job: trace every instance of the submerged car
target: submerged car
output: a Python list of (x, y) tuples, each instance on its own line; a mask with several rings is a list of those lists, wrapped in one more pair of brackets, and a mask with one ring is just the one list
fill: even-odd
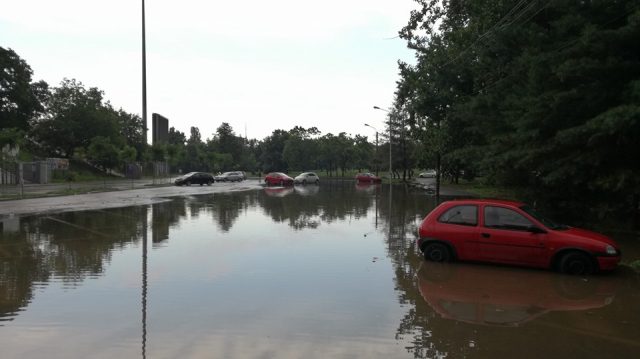
[(282, 186), (287, 185), (293, 185), (294, 183), (294, 179), (287, 175), (283, 173), (279, 172), (273, 172), (266, 175), (264, 180), (267, 185), (278, 185)]
[(306, 184), (308, 183), (319, 184), (320, 180), (316, 173), (312, 172), (304, 172), (294, 178), (294, 182), (297, 183)]
[(357, 182), (372, 183), (379, 183), (381, 182), (381, 178), (371, 173), (358, 173), (355, 178)]
[(420, 226), (417, 244), (427, 260), (444, 262), (453, 260), (489, 262), (552, 269), (565, 273), (579, 275), (612, 270), (617, 266), (621, 258), (621, 253), (617, 244), (607, 236), (586, 230), (558, 224), (540, 215), (527, 205), (519, 202), (495, 200), (456, 200), (444, 202), (426, 216)]
[(184, 185), (189, 186), (192, 184), (200, 184), (201, 186), (204, 184), (210, 185), (215, 182), (214, 178), (211, 174), (202, 172), (191, 172), (177, 178), (174, 182), (175, 185), (180, 186)]
[(233, 182), (237, 181), (239, 182), (245, 179), (243, 173), (239, 172), (225, 172), (215, 177), (214, 177), (216, 181), (221, 182)]

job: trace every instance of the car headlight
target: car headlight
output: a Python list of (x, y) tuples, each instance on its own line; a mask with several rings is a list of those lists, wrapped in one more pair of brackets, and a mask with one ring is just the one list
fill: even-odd
[(606, 254), (611, 255), (615, 255), (617, 254), (617, 250), (612, 246), (611, 245), (607, 245), (605, 249)]

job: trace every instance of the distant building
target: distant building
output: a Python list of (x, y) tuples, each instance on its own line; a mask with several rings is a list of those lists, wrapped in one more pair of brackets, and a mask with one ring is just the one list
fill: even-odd
[(164, 143), (168, 142), (168, 131), (169, 127), (168, 124), (169, 120), (161, 115), (156, 113), (152, 113), (152, 144)]

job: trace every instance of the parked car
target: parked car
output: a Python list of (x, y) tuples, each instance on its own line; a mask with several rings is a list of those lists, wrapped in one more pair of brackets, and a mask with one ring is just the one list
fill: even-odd
[(454, 260), (490, 262), (553, 269), (570, 274), (588, 274), (598, 271), (612, 271), (620, 261), (621, 255), (618, 245), (610, 238), (602, 234), (558, 224), (540, 215), (526, 204), (512, 201), (490, 200), (457, 200), (444, 202), (426, 216), (420, 226), (417, 244), (427, 260), (438, 261), (450, 261)]
[(264, 180), (267, 185), (281, 185), (279, 186), (288, 185), (293, 185), (294, 183), (294, 179), (287, 175), (283, 173), (279, 172), (273, 172), (266, 175)]
[(233, 182), (237, 181), (239, 182), (243, 180), (244, 178), (242, 173), (238, 172), (226, 172), (214, 177), (216, 181), (221, 182)]
[(371, 173), (358, 173), (355, 178), (357, 182), (372, 183), (379, 183), (381, 182), (381, 178)]
[(191, 172), (177, 178), (174, 182), (174, 184), (180, 186), (185, 185), (189, 186), (192, 184), (200, 184), (201, 186), (204, 184), (210, 185), (215, 182), (214, 178), (211, 174), (202, 172)]
[(424, 171), (426, 172), (421, 172), (418, 177), (421, 178), (435, 178), (436, 176), (436, 171), (432, 169), (428, 170)]
[(310, 183), (319, 184), (320, 180), (316, 173), (312, 172), (304, 172), (294, 178), (294, 182), (297, 183), (305, 184)]

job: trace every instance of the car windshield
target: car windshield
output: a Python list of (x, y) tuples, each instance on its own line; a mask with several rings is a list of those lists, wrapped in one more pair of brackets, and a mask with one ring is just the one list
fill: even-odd
[(519, 208), (521, 209), (532, 217), (539, 221), (547, 227), (554, 230), (564, 230), (568, 229), (568, 226), (561, 224), (556, 223), (540, 214), (528, 205), (525, 205)]

